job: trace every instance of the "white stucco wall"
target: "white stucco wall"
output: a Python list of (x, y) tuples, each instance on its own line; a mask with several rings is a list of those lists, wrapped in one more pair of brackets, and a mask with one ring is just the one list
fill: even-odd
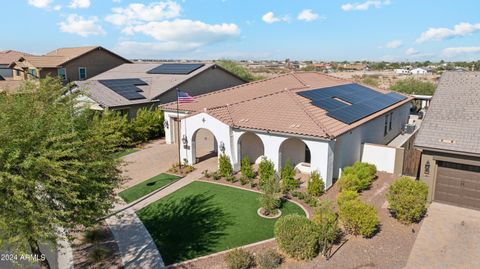
[[(176, 122), (172, 119), (177, 118), (177, 113), (175, 112), (168, 112), (164, 111), (164, 121), (168, 122), (168, 128), (165, 128), (165, 139), (167, 144), (171, 144), (174, 143), (175, 139), (174, 137), (175, 135), (174, 129), (176, 128)], [(181, 118), (186, 116), (188, 114), (183, 113), (179, 113), (179, 115)]]
[(383, 145), (371, 144), (363, 144), (363, 151), (361, 161), (364, 162), (376, 165), (378, 171), (382, 171), (394, 174), (395, 170), (396, 148), (391, 147)]
[(378, 117), (336, 138), (333, 178), (337, 178), (341, 175), (341, 171), (343, 167), (351, 165), (356, 161), (361, 161), (362, 151), (362, 144), (366, 143), (386, 145), (387, 144), (400, 133), (404, 125), (408, 122), (410, 107), (410, 103), (406, 103), (390, 112), (387, 114), (393, 113), (392, 128), (384, 137), (385, 114)]

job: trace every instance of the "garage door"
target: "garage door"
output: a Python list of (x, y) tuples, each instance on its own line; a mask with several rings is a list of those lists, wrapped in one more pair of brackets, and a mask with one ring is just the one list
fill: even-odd
[(476, 166), (439, 161), (438, 164), (437, 175), (435, 189), (434, 200), (460, 206), (477, 209), (480, 209), (480, 167)]

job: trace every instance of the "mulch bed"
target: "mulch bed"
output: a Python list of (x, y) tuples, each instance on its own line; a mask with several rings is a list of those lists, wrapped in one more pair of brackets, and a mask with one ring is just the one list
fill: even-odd
[[(102, 231), (102, 239), (92, 243), (84, 241), (84, 231), (76, 231), (72, 233), (75, 238), (72, 244), (73, 256), (74, 264), (74, 268), (97, 269), (102, 269), (106, 268), (113, 269), (119, 269), (124, 268), (120, 253), (118, 247), (114, 238), (108, 226), (104, 221), (97, 228)], [(106, 259), (100, 262), (94, 262), (90, 257), (90, 255), (95, 248), (100, 247), (105, 248), (109, 250), (109, 254)]]

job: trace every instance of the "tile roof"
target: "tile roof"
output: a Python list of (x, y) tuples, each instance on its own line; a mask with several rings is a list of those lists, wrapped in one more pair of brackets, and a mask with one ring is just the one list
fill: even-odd
[[(162, 64), (163, 63), (133, 63), (131, 64), (124, 64), (100, 74), (85, 81), (81, 81), (75, 82), (79, 87), (84, 89), (89, 96), (104, 107), (115, 107), (124, 106), (155, 101), (159, 96), (200, 73), (216, 65), (212, 63), (207, 63), (202, 67), (186, 75), (152, 74), (146, 72), (150, 70)], [(127, 78), (138, 78), (149, 84), (144, 86), (138, 86), (144, 91), (140, 93), (147, 99), (133, 100), (129, 100), (121, 96), (99, 82), (99, 80), (112, 79), (124, 79)]]
[[(204, 111), (233, 127), (253, 129), (326, 138), (333, 138), (411, 100), (411, 97), (349, 125), (327, 116), (327, 111), (311, 104), (309, 100), (295, 93), (311, 89), (317, 89), (353, 83), (350, 81), (319, 73), (307, 72), (287, 74), (264, 80), (241, 85), (202, 95), (196, 97), (196, 102), (187, 104), (180, 104), (180, 109), (195, 114)], [(176, 110), (176, 103), (172, 102), (161, 106), (164, 110)], [(390, 92), (385, 90), (373, 89), (383, 93)]]
[(8, 65), (25, 55), (30, 55), (30, 54), (18, 51), (12, 50), (7, 50), (3, 51), (0, 51), (0, 64), (4, 65)]
[(423, 122), (415, 141), (415, 146), (427, 149), (433, 149), (457, 152), (469, 154), (480, 155), (480, 72), (445, 72), (441, 78)]

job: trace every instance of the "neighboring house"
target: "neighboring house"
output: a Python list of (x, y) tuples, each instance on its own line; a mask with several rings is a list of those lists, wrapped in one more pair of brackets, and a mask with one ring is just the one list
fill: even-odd
[(406, 75), (410, 74), (410, 71), (408, 69), (404, 69), (400, 68), (402, 69), (395, 69), (394, 72), (396, 75)]
[(13, 50), (6, 50), (4, 51), (0, 51), (0, 76), (1, 76), (6, 80), (14, 79), (13, 78), (14, 72), (10, 65), (25, 55), (29, 55), (29, 54)]
[(192, 96), (203, 94), (245, 83), (244, 80), (213, 63), (144, 63), (124, 64), (88, 80), (76, 83), (79, 89), (84, 90), (86, 96), (83, 101), (98, 109), (110, 109), (119, 110), (131, 117), (135, 116), (137, 110), (142, 107), (147, 107), (156, 106), (176, 100), (177, 94), (177, 89), (188, 92)]
[(288, 161), (302, 172), (308, 173), (318, 169), (328, 188), (332, 185), (335, 178), (339, 178), (342, 168), (360, 160), (363, 144), (367, 143), (386, 144), (401, 133), (402, 127), (408, 122), (411, 98), (390, 91), (368, 88), (346, 80), (318, 73), (307, 72), (303, 73), (291, 73), (222, 90), (196, 97), (193, 103), (179, 104), (181, 123), (180, 133), (178, 135), (176, 101), (160, 107), (165, 111), (166, 143), (181, 141), (182, 147), (180, 152), (181, 158), (192, 164), (212, 154), (224, 153), (229, 157), (235, 170), (239, 169), (242, 158), (248, 156), (251, 162), (259, 162), (264, 155), (273, 162), (277, 171)]
[(428, 74), (428, 71), (426, 69), (420, 68), (416, 68), (412, 70), (409, 72), (413, 75), (424, 75)]
[[(100, 46), (89, 46), (85, 47), (60, 48), (41, 56), (25, 55), (9, 66), (14, 69), (13, 78), (20, 80), (40, 78), (44, 78), (47, 76), (61, 76), (65, 82), (81, 80), (85, 80), (106, 71), (125, 63), (130, 63), (130, 61)], [(18, 70), (22, 72), (14, 71)]]
[(428, 184), (429, 188), (428, 200), (442, 202), (476, 209), (480, 209), (480, 82), (480, 72), (445, 72), (440, 79), (439, 83), (415, 141), (415, 146), (423, 151), (420, 170), (420, 179)]

